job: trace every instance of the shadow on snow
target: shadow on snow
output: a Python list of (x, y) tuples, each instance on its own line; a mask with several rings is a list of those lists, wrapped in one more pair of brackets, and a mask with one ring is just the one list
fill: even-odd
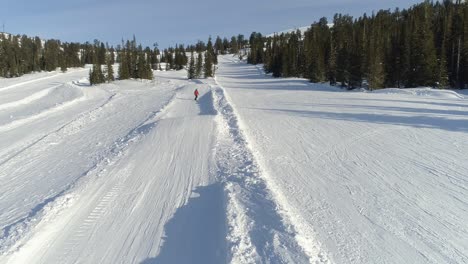
[(163, 244), (160, 253), (157, 257), (144, 260), (141, 264), (168, 263), (186, 263), (215, 264), (227, 262), (227, 247), (226, 238), (227, 234), (223, 187), (219, 182), (211, 185), (197, 188), (194, 192), (199, 196), (190, 198), (187, 204), (177, 210), (173, 217), (165, 226), (165, 235)]
[(200, 110), (200, 115), (215, 115), (218, 113), (217, 112), (214, 107), (213, 97), (212, 95), (212, 91), (210, 90), (202, 95), (202, 96), (198, 98), (198, 102)]
[[(382, 111), (395, 111), (415, 113), (420, 113), (420, 115), (408, 116), (403, 116), (395, 115), (395, 112), (387, 113), (383, 112), (379, 114), (358, 113), (327, 112), (306, 110), (280, 109), (250, 108), (256, 110), (261, 110), (277, 112), (289, 115), (297, 115), (305, 117), (312, 117), (326, 119), (349, 121), (362, 122), (381, 124), (401, 125), (419, 128), (433, 128), (457, 132), (468, 132), (467, 118), (459, 119), (450, 119), (450, 111), (443, 111), (442, 114), (449, 114), (444, 117), (440, 116), (427, 116), (424, 109), (417, 109), (411, 110), (406, 108), (398, 109), (398, 107), (393, 108), (383, 107)], [(377, 109), (380, 107), (376, 107), (372, 109)], [(458, 111), (454, 114), (460, 114)]]

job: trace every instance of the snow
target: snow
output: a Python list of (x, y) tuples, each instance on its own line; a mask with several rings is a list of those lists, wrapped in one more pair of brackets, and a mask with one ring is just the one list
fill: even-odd
[[(306, 32), (306, 31), (310, 29), (311, 27), (311, 25), (307, 26), (297, 27), (294, 28), (281, 31), (272, 33), (273, 34), (268, 34), (267, 37), (272, 37), (276, 35), (278, 35), (290, 33), (296, 33), (297, 30), (299, 30), (303, 36)], [(327, 26), (331, 28), (332, 27), (335, 25), (332, 23), (328, 23)]]
[[(346, 91), (296, 78), (275, 79), (229, 55), (220, 56), (216, 79), (187, 80), (185, 71), (155, 71), (154, 81), (128, 80), (90, 87), (87, 79), (88, 69), (73, 69), (68, 72), (36, 73), (13, 79), (0, 79), (0, 263), (409, 263), (468, 263), (468, 180), (468, 104), (466, 92), (424, 88), (365, 91)], [(196, 103), (192, 94), (196, 87), (201, 93)]]
[(458, 92), (451, 90), (446, 90), (434, 89), (426, 87), (424, 88), (414, 88), (404, 89), (390, 88), (372, 91), (372, 93), (389, 94), (413, 95), (417, 96), (426, 97), (432, 97), (442, 99), (442, 98), (451, 99), (463, 99), (466, 97), (464, 96)]
[(299, 218), (299, 231), (305, 225), (313, 228), (315, 239), (321, 242), (329, 257), (336, 263), (427, 263), (466, 262), (468, 251), (466, 211), (468, 163), (465, 158), (468, 147), (468, 103), (462, 96), (450, 91), (431, 92), (429, 97), (426, 89), (415, 89), (408, 93), (398, 93), (386, 91), (369, 93), (346, 92), (317, 84), (312, 84), (300, 79), (274, 79), (260, 75), (255, 67), (237, 63), (225, 57), (217, 74), (217, 80), (226, 90), (259, 162), (266, 172), (264, 176), (271, 185), (270, 189), (278, 196), (278, 203), (283, 205), (281, 197), (287, 197), (288, 209), (292, 219)]
[(277, 32), (267, 35), (267, 37), (273, 37), (274, 35), (278, 35), (296, 32), (298, 29), (303, 35), (309, 28), (310, 30), (310, 26), (305, 26), (301, 27), (292, 29), (282, 30), (284, 31)]

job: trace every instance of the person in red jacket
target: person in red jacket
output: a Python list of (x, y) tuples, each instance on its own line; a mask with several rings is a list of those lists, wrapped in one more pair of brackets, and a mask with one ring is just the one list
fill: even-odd
[(195, 97), (195, 100), (197, 100), (199, 94), (198, 89), (195, 89), (194, 93)]

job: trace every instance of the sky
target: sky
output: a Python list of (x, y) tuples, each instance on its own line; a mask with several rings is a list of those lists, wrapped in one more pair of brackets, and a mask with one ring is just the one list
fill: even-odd
[(334, 13), (349, 14), (357, 18), (365, 13), (370, 14), (381, 9), (407, 8), (423, 0), (287, 0), (240, 0), (232, 1), (200, 0), (196, 1), (186, 0), (163, 1), (155, 0), (0, 0), (0, 32), (4, 23), (6, 32), (14, 34), (23, 34), (49, 39), (58, 39), (69, 42), (92, 42), (96, 39), (114, 45), (121, 43), (122, 39), (132, 39), (134, 34), (138, 42), (151, 47), (156, 42), (161, 49), (178, 44), (193, 44), (200, 40), (206, 42), (210, 35), (215, 39), (217, 35), (229, 38), (240, 33), (247, 37), (254, 31), (266, 35), (284, 30), (307, 26), (323, 17), (327, 17), (331, 23)]

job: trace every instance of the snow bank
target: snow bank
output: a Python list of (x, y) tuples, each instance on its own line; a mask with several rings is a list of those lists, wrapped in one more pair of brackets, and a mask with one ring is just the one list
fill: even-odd
[(447, 99), (464, 99), (465, 97), (461, 94), (453, 90), (447, 90), (433, 89), (428, 87), (426, 88), (409, 88), (403, 89), (393, 88), (389, 88), (377, 90), (372, 91), (372, 93), (379, 94), (391, 94), (410, 95), (424, 97), (444, 98)]

